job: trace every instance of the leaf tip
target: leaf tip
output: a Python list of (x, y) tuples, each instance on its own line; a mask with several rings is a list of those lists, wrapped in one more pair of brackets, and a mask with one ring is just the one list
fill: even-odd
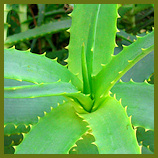
[(30, 48), (26, 50), (26, 52), (30, 52), (31, 50), (31, 48)]
[(144, 145), (140, 145), (139, 147), (140, 149), (140, 153), (142, 153), (142, 146)]
[(149, 131), (150, 129), (145, 128), (145, 132)]
[(22, 79), (15, 79), (18, 81), (22, 82)]
[(105, 67), (107, 65), (105, 64), (101, 64), (102, 67)]
[(70, 33), (70, 29), (65, 30)]
[(122, 98), (120, 98), (119, 102), (122, 106)]
[(120, 47), (116, 44), (115, 42), (115, 47)]
[(61, 82), (61, 79), (60, 79), (56, 82)]
[(111, 91), (108, 92), (109, 96), (113, 93)]
[(133, 60), (128, 60), (128, 64), (129, 63), (133, 62)]
[(117, 18), (121, 18), (121, 17), (117, 11)]
[(122, 83), (123, 83), (122, 79), (120, 79), (119, 82)]
[(114, 99), (116, 99), (116, 93), (113, 95)]
[(127, 113), (127, 106), (124, 107), (126, 108), (124, 108), (126, 113)]
[(131, 122), (132, 116), (131, 114), (129, 117), (130, 122)]
[(91, 143), (91, 144), (96, 146), (98, 145), (94, 142)]
[(72, 13), (70, 13), (66, 15), (68, 15), (68, 16), (72, 17)]
[(142, 51), (147, 50), (145, 48), (141, 48)]
[(38, 120), (38, 121), (42, 118), (40, 116), (37, 116)]
[(77, 140), (83, 140), (83, 138), (81, 137)]
[(144, 79), (144, 83), (149, 84), (146, 79), (145, 81)]
[(122, 46), (124, 49), (128, 47), (127, 45), (122, 44)]
[(75, 76), (78, 76), (79, 74), (80, 73), (76, 73)]
[(68, 62), (68, 58), (64, 60), (64, 62)]
[(115, 81), (114, 80), (110, 83), (113, 84), (114, 84)]
[(56, 61), (58, 60), (58, 57), (57, 57), (52, 60)]
[(121, 32), (120, 31), (117, 27), (117, 32)]
[(41, 53), (41, 56), (45, 56), (46, 54), (46, 52), (45, 51), (42, 55)]
[(119, 71), (118, 73), (120, 74), (124, 71)]
[(63, 48), (67, 49), (70, 48), (68, 47), (70, 46), (67, 46)]
[(11, 49), (15, 49), (15, 45), (10, 48)]
[(45, 111), (43, 111), (45, 117), (47, 114), (47, 112)]

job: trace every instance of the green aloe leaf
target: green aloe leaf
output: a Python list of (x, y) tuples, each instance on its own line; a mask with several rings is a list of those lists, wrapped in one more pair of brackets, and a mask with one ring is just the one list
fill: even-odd
[(27, 131), (29, 131), (25, 128), (31, 124), (36, 124), (38, 121), (38, 116), (41, 117), (45, 116), (44, 115), (44, 111), (46, 112), (50, 112), (51, 110), (51, 108), (55, 108), (65, 100), (66, 100), (64, 97), (60, 96), (53, 96), (49, 97), (31, 98), (5, 98), (4, 101), (4, 123), (5, 127), (4, 132), (6, 134), (12, 134), (19, 133)]
[(118, 54), (113, 56), (113, 59), (108, 63), (110, 64), (105, 65), (101, 71), (99, 72), (97, 76), (94, 76), (94, 80), (93, 81), (95, 84), (94, 90), (93, 90), (95, 95), (95, 99), (99, 99), (98, 100), (95, 104), (94, 108), (98, 106), (99, 104), (98, 102), (104, 98), (102, 97), (107, 95), (109, 91), (122, 76), (133, 66), (140, 60), (152, 51), (153, 51), (154, 47), (154, 31), (152, 31), (152, 32), (146, 35), (147, 36), (139, 37), (135, 42), (128, 46), (124, 46), (124, 49)]
[(17, 124), (11, 123), (9, 123), (5, 124), (4, 122), (4, 135), (18, 134), (23, 133), (28, 133), (30, 130), (30, 124), (28, 124), (28, 125), (24, 123), (20, 123), (16, 125)]
[(123, 80), (121, 81), (127, 82), (131, 80), (129, 79), (131, 79), (136, 82), (142, 82), (148, 79), (150, 76), (154, 71), (154, 51), (153, 51), (150, 53), (142, 59), (131, 68), (128, 72), (123, 75), (121, 79)]
[(116, 93), (116, 98), (118, 99), (122, 98), (122, 104), (124, 107), (127, 106), (127, 112), (129, 116), (132, 115), (132, 123), (134, 126), (138, 126), (143, 127), (146, 129), (150, 129), (154, 130), (154, 85), (153, 85), (146, 83), (135, 83), (133, 81), (126, 83), (120, 82), (115, 85), (112, 89), (112, 93)]
[(135, 39), (136, 41), (136, 36), (132, 35), (128, 33), (123, 30), (119, 29), (119, 33), (118, 31), (116, 35), (118, 35), (116, 36), (124, 40), (130, 42), (128, 43), (133, 43), (134, 41)]
[(79, 5), (75, 5), (74, 10), (71, 15), (72, 17), (72, 24), (70, 30), (70, 42), (68, 47), (69, 51), (69, 59), (68, 57), (69, 65), (69, 70), (74, 73), (74, 74), (79, 73), (79, 78), (82, 79), (81, 58), (82, 46), (83, 42), (85, 45), (87, 62), (89, 66), (89, 70), (91, 66), (91, 71), (93, 74), (97, 74), (102, 68), (100, 63), (104, 64), (108, 63), (111, 59), (111, 54), (113, 53), (115, 45), (115, 35), (117, 31), (116, 25), (117, 17), (118, 17), (117, 12), (117, 5), (113, 4), (90, 4), (92, 5), (86, 4), (77, 4)]
[(23, 135), (21, 134), (16, 134), (12, 135), (9, 135), (11, 136), (5, 135), (4, 138), (4, 146), (11, 146), (18, 145), (22, 140), (23, 139)]
[(51, 154), (68, 154), (69, 150), (75, 143), (75, 142), (89, 129), (86, 127), (87, 123), (83, 122), (83, 120), (77, 116), (74, 109), (70, 103), (66, 103), (51, 111), (51, 112), (46, 114), (45, 117), (41, 118), (38, 123), (34, 126), (33, 125), (31, 130), (28, 134), (24, 135), (24, 138), (21, 144), (14, 149), (16, 149), (15, 154), (46, 154), (44, 153)]
[(53, 22), (47, 23), (49, 24), (44, 24), (39, 27), (35, 27), (37, 28), (27, 30), (27, 31), (12, 35), (12, 36), (7, 37), (7, 39), (5, 41), (4, 45), (6, 46), (10, 46), (19, 42), (24, 42), (22, 41), (30, 40), (35, 38), (42, 37), (48, 34), (53, 34), (69, 28), (71, 24), (71, 19), (67, 19), (65, 20)]
[[(45, 10), (44, 15), (46, 19), (48, 16), (53, 16), (57, 14), (64, 14), (65, 12), (66, 11), (62, 8), (60, 9), (48, 11), (46, 11)], [(32, 17), (28, 17), (28, 19), (22, 23), (29, 23), (33, 22), (34, 19)], [(38, 15), (34, 17), (36, 20), (38, 19), (39, 15)]]
[(29, 85), (34, 85), (34, 83), (24, 81), (20, 81), (11, 79), (8, 79), (4, 78), (4, 86), (16, 86)]
[(80, 92), (70, 83), (62, 82), (54, 82), (52, 83), (44, 83), (32, 85), (17, 86), (9, 87), (4, 87), (4, 98), (28, 98), (45, 97), (52, 96), (69, 95)]
[(4, 146), (4, 154), (14, 154), (15, 150), (12, 146)]
[(90, 111), (91, 107), (91, 106), (93, 102), (90, 98), (90, 97), (82, 93), (75, 88), (71, 83), (61, 82), (55, 82), (51, 83), (44, 83), (33, 85), (17, 86), (9, 87), (5, 87), (4, 90), (4, 98), (34, 98), (41, 97), (58, 96), (65, 96), (73, 98), (78, 99), (79, 102), (85, 105), (83, 105), (86, 110)]
[(144, 128), (140, 127), (137, 128), (137, 132), (136, 135), (137, 133), (137, 138), (138, 142), (151, 151), (154, 152), (154, 131), (150, 130), (145, 130)]
[(100, 154), (140, 154), (140, 148), (138, 145), (136, 138), (136, 134), (132, 127), (130, 118), (127, 115), (126, 111), (122, 106), (119, 101), (118, 101), (114, 98), (108, 96), (105, 100), (97, 110), (89, 114), (80, 114), (89, 124), (92, 130), (92, 134), (94, 135), (96, 141), (93, 143), (97, 145)]
[[(19, 133), (27, 133), (30, 129), (29, 123), (30, 124), (34, 124), (38, 122), (38, 120), (37, 116), (42, 117), (44, 116), (44, 111), (46, 112), (50, 112), (51, 108), (56, 108), (58, 105), (59, 104), (63, 103), (63, 100), (67, 100), (62, 96), (50, 96), (50, 97), (30, 98), (4, 98), (4, 126), (5, 126), (4, 130), (4, 134), (7, 135)], [(4, 85), (7, 86), (14, 86), (29, 85), (33, 83), (22, 81), (22, 82), (15, 80), (8, 79), (4, 79)]]
[[(4, 101), (4, 124), (6, 127), (5, 128), (4, 133), (7, 134), (22, 133), (20, 132), (29, 131), (24, 129), (27, 128), (24, 126), (28, 126), (30, 124), (34, 124), (38, 122), (38, 118), (36, 117), (43, 117), (44, 115), (44, 111), (49, 112), (50, 112), (51, 108), (55, 108), (65, 100), (64, 97), (60, 96), (53, 96), (51, 97), (30, 98), (5, 98)], [(7, 127), (11, 122), (12, 123), (15, 125), (11, 125), (11, 127)]]
[(65, 67), (61, 65), (54, 60), (48, 59), (50, 58), (45, 57), (45, 55), (40, 55), (31, 53), (28, 51), (22, 51), (16, 50), (13, 48), (11, 49), (4, 49), (4, 78), (20, 80), (21, 81), (26, 81), (35, 83), (50, 82), (55, 82), (59, 80), (63, 81), (64, 82), (68, 82), (71, 80), (74, 85), (80, 90), (82, 90), (82, 84), (80, 80), (74, 75)]
[(144, 146), (142, 146), (142, 154), (154, 154), (151, 150)]
[(94, 144), (93, 143), (95, 140), (94, 136), (90, 133), (88, 133), (84, 134), (76, 143), (76, 146), (72, 148), (69, 152), (69, 154), (99, 154), (97, 146)]

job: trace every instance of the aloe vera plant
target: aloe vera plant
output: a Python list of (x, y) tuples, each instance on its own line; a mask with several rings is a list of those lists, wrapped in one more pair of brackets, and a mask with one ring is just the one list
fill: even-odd
[[(154, 92), (154, 86), (146, 82), (137, 83), (131, 80), (130, 82), (123, 82), (118, 80), (139, 61), (144, 57), (154, 50), (154, 30), (143, 37), (138, 37), (133, 43), (128, 46), (123, 46), (123, 50), (118, 54), (114, 56), (114, 49), (116, 45), (115, 39), (117, 31), (118, 6), (115, 4), (77, 4), (71, 14), (72, 22), (70, 29), (70, 42), (68, 46), (69, 54), (68, 61), (68, 68), (57, 63), (57, 61), (47, 58), (45, 54), (39, 55), (31, 53), (30, 50), (26, 51), (17, 50), (13, 47), (8, 49), (4, 49), (4, 73), (5, 83), (4, 94), (5, 100), (4, 127), (5, 125), (4, 134), (9, 135), (18, 133), (23, 135), (23, 141), (17, 146), (15, 146), (15, 154), (110, 154), (142, 154), (141, 145), (137, 139), (136, 132), (137, 127), (147, 130), (154, 131), (154, 118), (153, 114), (154, 106), (153, 102)], [(140, 142), (143, 139), (139, 137)], [(148, 143), (145, 144), (149, 148)]]

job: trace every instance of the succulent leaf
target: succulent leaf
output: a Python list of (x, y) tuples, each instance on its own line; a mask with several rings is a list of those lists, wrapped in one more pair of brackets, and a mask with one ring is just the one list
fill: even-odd
[[(54, 96), (67, 95), (67, 94), (71, 96), (71, 94), (78, 93), (78, 91), (71, 83), (61, 82), (55, 82), (51, 83), (43, 83), (32, 85), (17, 86), (9, 87), (4, 87), (4, 98), (28, 98), (45, 97)], [(64, 90), (63, 88), (64, 86)]]
[[(152, 51), (153, 51), (154, 47), (154, 31), (152, 31), (152, 32), (146, 35), (147, 36), (139, 37), (135, 42), (128, 46), (124, 47), (124, 49), (118, 54), (112, 57), (114, 58), (96, 75), (98, 76), (94, 76), (93, 82), (95, 85), (95, 91), (94, 89), (95, 99), (97, 99), (98, 100), (95, 104), (96, 107), (99, 106), (99, 97), (102, 95), (106, 96), (107, 95), (109, 91), (120, 78), (133, 66), (140, 60)], [(118, 72), (123, 72), (121, 73)]]
[(150, 53), (142, 59), (131, 68), (128, 72), (123, 75), (121, 79), (125, 82), (126, 82), (130, 81), (131, 77), (135, 82), (144, 82), (142, 81), (147, 80), (154, 71), (154, 51), (153, 51)]
[(87, 123), (83, 122), (81, 118), (80, 118), (76, 115), (73, 107), (68, 103), (66, 103), (46, 114), (45, 117), (41, 118), (40, 119), (38, 123), (34, 126), (32, 128), (30, 132), (24, 136), (24, 139), (20, 145), (16, 147), (15, 155), (16, 154), (46, 154), (44, 153), (51, 154), (68, 154), (69, 150), (75, 143), (88, 129), (87, 126), (86, 128)]
[(154, 130), (154, 86), (150, 84), (144, 83), (136, 83), (131, 81), (131, 82), (126, 83), (122, 82), (116, 83), (116, 84), (111, 90), (112, 93), (116, 93), (116, 96), (118, 100), (121, 98), (122, 98), (122, 104), (124, 107), (127, 106), (127, 113), (129, 116), (132, 115), (132, 123), (134, 126), (138, 126), (153, 130)]
[[(113, 4), (90, 4), (92, 5), (86, 4), (77, 4), (79, 5), (75, 5), (74, 10), (72, 14), (72, 23), (70, 31), (69, 55), (69, 70), (74, 73), (74, 74), (79, 73), (79, 78), (82, 79), (81, 58), (82, 46), (83, 42), (84, 42), (86, 50), (87, 62), (90, 64), (89, 67), (93, 66), (92, 67), (92, 72), (93, 74), (97, 74), (102, 68), (101, 64), (105, 64), (109, 62), (111, 59), (111, 54), (113, 53), (115, 45), (115, 35), (117, 31), (116, 25), (117, 15), (117, 5)], [(93, 50), (93, 54), (91, 50), (91, 48)], [(93, 62), (93, 65), (91, 65), (91, 62)], [(90, 60), (93, 59), (92, 61)]]
[(74, 85), (80, 90), (82, 90), (82, 84), (80, 80), (68, 70), (66, 69), (68, 68), (64, 67), (55, 61), (48, 58), (43, 55), (44, 56), (41, 55), (30, 53), (30, 51), (20, 51), (13, 48), (9, 49), (4, 49), (4, 78), (21, 80), (22, 81), (26, 81), (36, 83), (56, 82), (60, 79), (64, 82), (68, 82), (71, 80)]
[(35, 27), (37, 28), (27, 30), (27, 31), (16, 34), (13, 35), (8, 37), (5, 41), (4, 44), (6, 47), (9, 46), (10, 46), (19, 42), (24, 42), (22, 41), (30, 40), (35, 38), (42, 37), (48, 34), (51, 34), (59, 32), (63, 30), (65, 30), (69, 28), (71, 24), (71, 19), (67, 19), (65, 20), (53, 22), (47, 23), (49, 24), (44, 24), (39, 27)]
[(65, 96), (73, 98), (78, 99), (82, 106), (83, 103), (83, 107), (88, 111), (90, 111), (91, 107), (91, 106), (93, 102), (90, 98), (89, 96), (83, 94), (79, 91), (70, 83), (63, 82), (59, 81), (61, 82), (45, 83), (38, 84), (32, 85), (17, 86), (9, 87), (4, 87), (4, 98), (33, 98), (42, 97), (59, 96)]
[[(4, 122), (4, 135), (18, 134), (23, 133), (28, 133), (30, 130), (30, 124), (27, 125), (27, 122), (25, 125), (24, 121), (21, 121), (23, 123), (17, 123), (19, 124), (14, 123), (16, 124), (12, 123), (14, 122), (15, 118), (15, 116), (12, 120), (6, 124), (6, 122)], [(6, 120), (7, 115), (5, 118)], [(17, 120), (19, 119), (18, 117)], [(24, 118), (22, 119), (24, 120)], [(12, 121), (13, 120), (13, 122)]]
[(95, 138), (95, 144), (98, 146), (99, 154), (131, 154), (140, 154), (140, 148), (137, 142), (135, 133), (132, 127), (130, 120), (130, 118), (128, 118), (127, 114), (122, 106), (119, 101), (118, 101), (114, 98), (107, 96), (107, 98), (97, 110), (89, 114), (80, 114), (88, 123), (92, 130), (92, 132)]
[(69, 152), (69, 154), (99, 154), (97, 146), (94, 144), (93, 144), (95, 140), (93, 135), (91, 133), (87, 133), (83, 135), (76, 143), (77, 146), (76, 146), (72, 148), (71, 149)]
[(137, 133), (137, 138), (138, 142), (142, 144), (143, 146), (148, 148), (151, 152), (154, 152), (154, 131), (149, 130), (145, 131), (147, 130), (141, 127), (138, 127), (137, 130), (136, 135)]

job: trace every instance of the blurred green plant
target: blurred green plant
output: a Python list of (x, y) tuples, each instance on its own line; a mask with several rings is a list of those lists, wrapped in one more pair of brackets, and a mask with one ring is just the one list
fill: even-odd
[[(154, 92), (153, 81), (153, 57), (154, 31), (149, 30), (136, 36), (117, 28), (116, 23), (118, 20), (118, 26), (122, 25), (119, 21), (129, 12), (132, 16), (141, 11), (146, 7), (132, 4), (127, 7), (121, 4), (118, 10), (117, 5), (76, 5), (72, 15), (72, 19), (66, 14), (73, 10), (74, 5), (47, 5), (43, 4), (33, 5), (17, 5), (5, 5), (4, 10), (6, 20), (4, 20), (4, 28), (5, 36), (4, 40), (5, 50), (5, 73), (4, 77), (5, 93), (4, 121), (5, 147), (5, 153), (13, 153), (16, 148), (16, 154), (21, 153), (60, 153), (78, 154), (133, 153), (154, 153), (153, 144), (154, 129), (153, 114), (154, 107), (153, 100), (153, 92)], [(68, 50), (62, 49), (68, 44), (70, 34), (64, 31), (70, 27), (69, 31), (71, 36), (68, 48)], [(132, 28), (137, 28), (134, 17), (130, 18)], [(125, 13), (120, 18), (117, 13), (120, 11)], [(143, 145), (142, 152), (139, 147)], [(14, 22), (8, 19), (16, 19)], [(33, 53), (42, 54), (40, 56)], [(67, 61), (69, 64), (67, 70)], [(118, 82), (119, 78), (123, 79)], [(61, 63), (64, 67), (57, 63)], [(107, 139), (102, 138), (106, 136)], [(14, 45), (15, 47), (9, 48)]]

